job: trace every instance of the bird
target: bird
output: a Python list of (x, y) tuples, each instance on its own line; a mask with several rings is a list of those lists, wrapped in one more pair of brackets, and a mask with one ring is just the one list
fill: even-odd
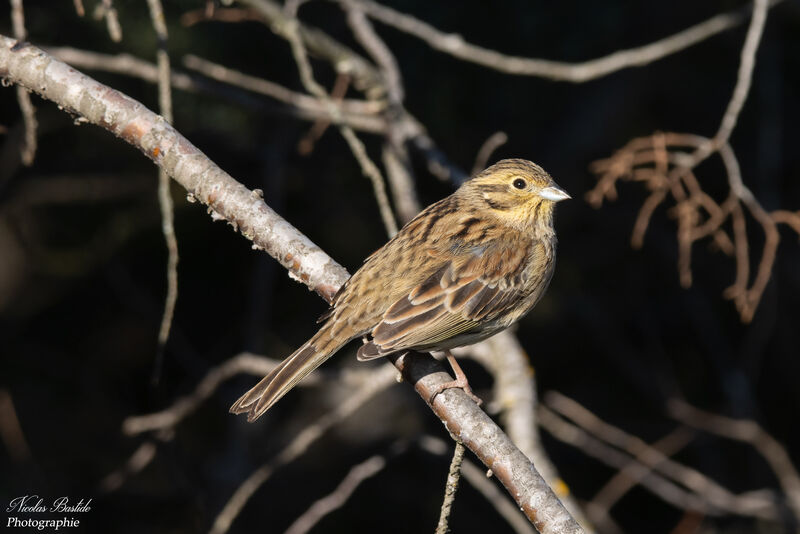
[(555, 203), (571, 198), (544, 169), (529, 160), (507, 159), (498, 162), (464, 182), (455, 192), (424, 209), (383, 246), (371, 255), (337, 292), (330, 307), (318, 320), (321, 325), (317, 333), (281, 363), (232, 405), (230, 413), (245, 414), (250, 422), (260, 417), (300, 381), (352, 340), (361, 338), (365, 343), (357, 351), (357, 359), (363, 361), (406, 351), (432, 352), (445, 351), (458, 378), (444, 387), (464, 387), (466, 380), (449, 350), (481, 341), (509, 327), (531, 310), (543, 295), (554, 273), (557, 240), (553, 224)]

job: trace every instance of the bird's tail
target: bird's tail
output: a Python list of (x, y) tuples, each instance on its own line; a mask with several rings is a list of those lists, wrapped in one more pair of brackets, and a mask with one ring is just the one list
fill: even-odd
[(231, 406), (230, 412), (236, 414), (247, 413), (249, 422), (253, 421), (262, 415), (299, 382), (339, 350), (349, 340), (339, 340), (331, 339), (324, 326), (318, 333), (287, 358)]

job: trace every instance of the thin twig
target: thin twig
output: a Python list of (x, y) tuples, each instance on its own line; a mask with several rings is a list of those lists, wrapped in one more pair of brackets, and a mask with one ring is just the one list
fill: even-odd
[(792, 462), (791, 458), (786, 449), (772, 436), (753, 420), (735, 419), (704, 411), (697, 408), (680, 399), (671, 399), (668, 404), (668, 411), (671, 416), (682, 423), (703, 431), (750, 444), (767, 462), (785, 493), (796, 519), (800, 521), (800, 474)]
[[(331, 117), (327, 115), (314, 122), (309, 130), (303, 138), (298, 142), (297, 147), (298, 153), (305, 156), (309, 155), (313, 152), (314, 146), (331, 124)], [(348, 75), (338, 74), (335, 81), (330, 95), (332, 100), (337, 106), (341, 106), (341, 102), (349, 87), (350, 83), (350, 79)]]
[[(209, 398), (215, 393), (221, 383), (238, 374), (244, 373), (255, 376), (265, 376), (281, 362), (273, 359), (246, 353), (241, 353), (227, 360), (223, 363), (207, 372), (205, 376), (195, 387), (192, 393), (175, 400), (172, 405), (160, 411), (150, 414), (128, 417), (123, 421), (122, 430), (124, 434), (130, 436), (150, 431), (174, 427), (198, 408), (200, 404)], [(315, 384), (315, 375), (312, 375), (300, 385)]]
[[(314, 109), (328, 116), (322, 103), (316, 98), (291, 90), (273, 82), (245, 74), (217, 63), (212, 62), (194, 55), (185, 55), (182, 62), (186, 68), (199, 72), (208, 77), (218, 81), (264, 95), (296, 107)], [(338, 104), (343, 114), (352, 114), (373, 115), (379, 113), (385, 106), (379, 102), (350, 99), (343, 99)]]
[(181, 15), (179, 19), (180, 24), (184, 26), (190, 27), (204, 21), (215, 21), (231, 23), (238, 23), (250, 21), (263, 21), (263, 17), (256, 11), (252, 9), (238, 8), (215, 8), (212, 0), (204, 7), (188, 11)]
[(386, 459), (380, 455), (375, 455), (352, 467), (348, 473), (332, 493), (314, 502), (309, 509), (296, 519), (285, 532), (285, 534), (306, 534), (324, 517), (343, 506), (361, 483), (379, 473), (386, 465)]
[(232, 523), (250, 498), (271, 476), (278, 468), (292, 461), (301, 455), (331, 428), (349, 417), (375, 395), (395, 382), (396, 370), (392, 367), (387, 365), (375, 372), (373, 380), (367, 381), (332, 411), (325, 414), (312, 424), (306, 427), (274, 458), (254, 471), (236, 490), (215, 519), (209, 534), (223, 534), (228, 531)]
[(748, 95), (752, 82), (752, 75), (755, 64), (755, 55), (759, 45), (770, 5), (768, 0), (754, 0), (754, 5), (752, 17), (741, 53), (737, 82), (732, 96), (729, 102), (718, 131), (714, 137), (714, 146), (720, 147), (726, 144), (729, 140)]
[[(305, 120), (313, 121), (330, 117), (323, 105), (315, 98), (295, 92), (268, 81), (248, 76), (193, 56), (185, 56), (187, 68), (193, 69), (212, 79), (276, 99), (289, 105), (288, 109), (268, 106), (248, 94), (231, 87), (223, 87), (217, 84), (209, 83), (205, 79), (172, 70), (171, 83), (174, 89), (196, 92), (206, 92), (235, 102), (253, 109), (286, 114)], [(156, 65), (127, 54), (109, 55), (66, 47), (55, 47), (47, 50), (54, 56), (76, 67), (117, 73), (123, 75), (137, 77), (151, 83), (158, 83), (158, 69)], [(343, 112), (344, 121), (355, 129), (371, 133), (385, 133), (385, 124), (383, 119), (374, 115), (374, 111), (365, 108), (373, 103), (345, 100), (342, 108), (365, 111)]]
[(402, 77), (397, 60), (389, 48), (377, 34), (361, 8), (360, 2), (353, 0), (341, 0), (341, 4), (345, 9), (347, 16), (347, 21), (356, 38), (379, 67), (382, 77), (382, 85), (390, 103), (396, 106), (401, 106), (405, 96)]
[(120, 42), (122, 39), (122, 31), (119, 23), (117, 11), (113, 4), (113, 0), (102, 0), (102, 3), (96, 5), (94, 16), (97, 20), (105, 17), (108, 32), (113, 42)]
[[(366, 93), (368, 98), (379, 99), (386, 91), (379, 71), (366, 59), (319, 29), (310, 27), (286, 15), (280, 5), (272, 0), (242, 0), (242, 2), (252, 6), (263, 16), (269, 28), (276, 34), (288, 40), (288, 30), (291, 24), (297, 24), (297, 31), (308, 50), (316, 57), (329, 62), (336, 71), (351, 75), (356, 88)], [(403, 142), (408, 142), (425, 157), (429, 172), (441, 180), (460, 185), (468, 176), (448, 159), (438, 148), (421, 123), (403, 108), (397, 120), (397, 127), (402, 135)]]
[[(167, 289), (158, 337), (158, 344), (152, 380), (158, 384), (161, 374), (164, 355), (173, 319), (178, 293), (178, 278), (177, 269), (179, 258), (177, 240), (174, 227), (174, 208), (170, 190), (170, 178), (162, 168), (158, 171), (158, 195), (162, 221), (162, 229), (168, 253), (167, 267), (166, 271)], [(169, 55), (167, 49), (168, 34), (162, 6), (160, 0), (147, 0), (152, 23), (156, 33), (158, 42), (157, 60), (158, 72), (159, 105), (161, 114), (168, 123), (173, 124), (172, 100), (170, 80), (171, 76)]]
[(504, 144), (508, 141), (508, 137), (506, 133), (501, 131), (497, 131), (486, 139), (477, 154), (472, 168), (471, 175), (475, 175), (487, 166), (489, 159), (496, 149)]
[(513, 75), (536, 76), (558, 81), (581, 83), (604, 76), (622, 69), (643, 66), (685, 49), (740, 24), (745, 18), (749, 8), (739, 9), (717, 15), (703, 22), (670, 36), (641, 47), (618, 51), (603, 57), (580, 63), (570, 63), (507, 55), (468, 43), (458, 34), (447, 34), (427, 23), (408, 15), (369, 0), (358, 0), (365, 12), (370, 16), (396, 29), (417, 37), (436, 50), (479, 65)]
[(461, 476), (461, 468), (465, 452), (465, 448), (461, 443), (456, 442), (447, 478), (443, 503), (440, 510), (440, 515), (435, 532), (438, 534), (446, 534), (449, 530), (449, 519)]
[[(597, 186), (586, 195), (587, 200), (596, 207), (602, 204), (603, 200), (616, 198), (616, 183), (621, 180), (643, 182), (652, 192), (642, 205), (632, 233), (632, 246), (641, 247), (651, 217), (657, 207), (670, 197), (675, 201), (675, 207), (671, 212), (678, 221), (678, 268), (682, 285), (686, 288), (692, 284), (691, 255), (693, 242), (710, 237), (724, 252), (735, 257), (736, 271), (734, 282), (724, 293), (725, 297), (733, 300), (742, 320), (747, 323), (752, 319), (771, 275), (780, 239), (778, 224), (787, 224), (800, 235), (800, 219), (787, 211), (767, 212), (748, 188), (743, 184), (737, 159), (729, 144), (724, 144), (716, 151), (722, 159), (728, 179), (729, 196), (719, 203), (703, 191), (693, 172), (696, 157), (713, 144), (713, 140), (698, 135), (658, 132), (652, 136), (634, 139), (610, 158), (594, 162), (590, 168), (599, 176)], [(750, 257), (745, 215), (748, 211), (764, 231), (765, 241), (754, 279), (750, 280)], [(723, 225), (731, 220), (733, 239), (729, 238)]]
[[(36, 117), (35, 110), (30, 97), (30, 93), (24, 88), (19, 85), (16, 89), (17, 99), (23, 119), (24, 131), (23, 142), (20, 148), (21, 158), (22, 163), (26, 166), (31, 166), (34, 161), (37, 149), (37, 135), (38, 123)], [(27, 37), (27, 32), (25, 26), (24, 10), (22, 0), (11, 0), (11, 17), (14, 35), (17, 40), (24, 41)]]
[(382, 219), (387, 232), (391, 238), (397, 233), (398, 228), (386, 192), (384, 180), (379, 170), (369, 157), (363, 144), (350, 127), (345, 124), (342, 118), (340, 109), (331, 99), (323, 87), (314, 80), (312, 70), (305, 47), (298, 29), (298, 23), (295, 18), (298, 1), (287, 2), (285, 11), (288, 17), (292, 17), (286, 27), (286, 37), (290, 43), (295, 60), (298, 66), (302, 83), (307, 90), (322, 101), (345, 139), (364, 173), (371, 181)]
[(172, 429), (164, 429), (156, 434), (156, 439), (146, 441), (139, 446), (122, 466), (109, 474), (100, 482), (99, 487), (103, 492), (112, 492), (118, 490), (128, 479), (144, 470), (154, 459), (157, 453), (159, 443), (171, 441), (174, 437), (174, 433)]
[(397, 211), (402, 222), (409, 222), (421, 209), (416, 195), (412, 168), (408, 152), (405, 145), (406, 137), (402, 118), (404, 111), (403, 103), (405, 96), (402, 77), (397, 60), (389, 48), (375, 31), (371, 23), (360, 8), (359, 4), (351, 0), (344, 0), (340, 3), (346, 11), (348, 23), (356, 39), (379, 67), (383, 84), (383, 92), (377, 94), (385, 94), (388, 102), (383, 114), (387, 124), (387, 134), (382, 154), (384, 164)]
[[(607, 445), (578, 426), (563, 419), (543, 404), (539, 404), (538, 412), (540, 424), (554, 437), (579, 449), (588, 455), (618, 470), (626, 468), (633, 459), (627, 454)], [(686, 490), (655, 471), (648, 471), (640, 481), (641, 486), (656, 496), (679, 509), (699, 511), (709, 515), (722, 516), (721, 511), (706, 501), (702, 496)], [(737, 515), (741, 510), (734, 509), (725, 511)], [(776, 519), (780, 516), (776, 511), (771, 518)]]
[(697, 495), (701, 495), (707, 502), (717, 508), (733, 513), (775, 520), (779, 515), (771, 498), (767, 496), (752, 492), (741, 495), (734, 495), (729, 490), (698, 471), (676, 462), (657, 449), (649, 445), (639, 438), (603, 421), (574, 400), (551, 390), (544, 399), (548, 407), (569, 418), (595, 437), (625, 451), (644, 465), (694, 491)]
[[(644, 464), (644, 455), (648, 453), (644, 448), (629, 464), (621, 469), (612, 477), (606, 483), (587, 504), (585, 508), (592, 522), (603, 530), (611, 518), (609, 514), (612, 507), (626, 494), (638, 484), (648, 474), (652, 472), (652, 468)], [(694, 433), (682, 425), (651, 445), (652, 448), (662, 453), (666, 457), (672, 456), (688, 445), (694, 437)]]
[[(382, 149), (382, 159), (389, 183), (397, 213), (400, 220), (403, 224), (409, 221), (419, 213), (421, 206), (414, 185), (414, 180), (410, 170), (409, 155), (403, 143), (391, 138), (384, 143)], [(396, 130), (389, 125), (389, 137), (393, 134)]]
[[(468, 459), (464, 458), (461, 472), (464, 479), (484, 497), (518, 534), (535, 534), (535, 530), (527, 519), (513, 503), (506, 494), (502, 493), (487, 472), (481, 469)], [(435, 455), (442, 456), (448, 453), (451, 445), (440, 438), (429, 435), (424, 435), (417, 441), (421, 449)]]

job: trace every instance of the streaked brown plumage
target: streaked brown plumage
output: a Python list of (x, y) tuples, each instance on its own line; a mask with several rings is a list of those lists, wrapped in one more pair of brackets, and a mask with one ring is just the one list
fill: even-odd
[(232, 406), (231, 413), (248, 413), (249, 422), (259, 417), (302, 379), (351, 340), (365, 336), (370, 340), (358, 350), (358, 359), (365, 360), (407, 350), (430, 351), (445, 350), (483, 340), (513, 324), (533, 307), (547, 288), (554, 270), (556, 240), (553, 224), (554, 203), (569, 197), (542, 168), (526, 160), (512, 159), (497, 163), (463, 184), (455, 193), (431, 205), (401, 229), (398, 234), (367, 259), (362, 266), (339, 290), (331, 307), (319, 320), (324, 323), (315, 335)]

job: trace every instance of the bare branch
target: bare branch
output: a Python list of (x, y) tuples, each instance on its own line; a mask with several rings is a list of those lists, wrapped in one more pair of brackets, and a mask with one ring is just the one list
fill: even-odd
[(345, 7), (349, 24), (359, 42), (370, 55), (380, 69), (384, 90), (389, 100), (392, 105), (401, 106), (405, 97), (402, 78), (397, 61), (389, 48), (377, 34), (361, 8), (360, 3), (354, 0), (342, 0), (341, 4)]
[(498, 131), (488, 137), (479, 150), (475, 159), (471, 173), (471, 175), (475, 175), (487, 166), (489, 159), (496, 149), (505, 144), (508, 140), (508, 135), (501, 131)]
[[(541, 403), (538, 410), (540, 424), (554, 437), (579, 449), (588, 455), (607, 465), (620, 470), (630, 465), (631, 457), (593, 437), (578, 426), (562, 419), (554, 412)], [(694, 510), (710, 515), (721, 515), (720, 511), (710, 506), (702, 497), (687, 491), (656, 472), (650, 471), (644, 475), (640, 482), (643, 487), (661, 499), (679, 509)]]
[(383, 456), (375, 455), (352, 467), (346, 476), (332, 493), (314, 502), (308, 510), (294, 521), (284, 534), (304, 534), (310, 531), (321, 519), (335, 510), (342, 507), (361, 483), (379, 473), (386, 465), (386, 460)]
[[(336, 71), (348, 74), (353, 78), (355, 87), (364, 92), (371, 99), (381, 99), (386, 91), (381, 76), (370, 62), (349, 48), (320, 30), (308, 26), (287, 16), (279, 4), (271, 0), (243, 0), (243, 2), (253, 6), (264, 18), (269, 28), (278, 35), (288, 40), (289, 25), (296, 22), (299, 35), (308, 51), (317, 57), (329, 62)], [(425, 157), (428, 163), (428, 170), (435, 176), (444, 181), (450, 181), (458, 185), (468, 177), (457, 166), (453, 165), (437, 147), (426, 131), (423, 125), (403, 108), (398, 121), (398, 127), (403, 136), (403, 140), (408, 142)]]
[(347, 20), (357, 40), (379, 67), (388, 104), (383, 112), (387, 125), (387, 134), (382, 155), (397, 211), (402, 222), (409, 222), (421, 209), (415, 193), (413, 173), (408, 152), (405, 146), (406, 137), (401, 118), (404, 112), (403, 102), (405, 95), (402, 78), (396, 58), (389, 48), (375, 31), (371, 23), (360, 8), (358, 3), (351, 0), (340, 2), (347, 14)]
[(358, 0), (364, 11), (370, 16), (396, 29), (417, 37), (436, 50), (451, 55), (456, 58), (512, 75), (535, 76), (553, 80), (580, 83), (604, 76), (622, 69), (643, 66), (690, 47), (715, 35), (738, 25), (745, 19), (748, 9), (738, 9), (717, 15), (701, 23), (668, 37), (641, 47), (618, 51), (607, 56), (580, 63), (570, 63), (507, 55), (468, 43), (458, 34), (447, 34), (416, 18), (369, 0)]
[[(20, 148), (21, 154), (21, 161), (26, 166), (31, 166), (34, 161), (37, 148), (37, 134), (38, 124), (35, 113), (35, 109), (32, 103), (29, 92), (19, 85), (16, 89), (18, 103), (23, 117), (24, 133), (23, 142)], [(25, 28), (24, 12), (22, 0), (11, 0), (11, 15), (14, 37), (20, 41), (24, 41), (27, 37), (27, 32)]]
[[(302, 155), (308, 155), (313, 152), (314, 146), (331, 124), (332, 120), (328, 113), (326, 116), (315, 121), (304, 137), (299, 141), (297, 146), (298, 152)], [(348, 89), (351, 81), (347, 75), (338, 74), (335, 81), (330, 95), (331, 99), (337, 106), (341, 106), (341, 102)]]
[(306, 48), (314, 55), (321, 57), (330, 62), (336, 72), (349, 75), (358, 89), (367, 93), (372, 98), (378, 98), (382, 89), (382, 83), (380, 75), (368, 61), (322, 31), (309, 27), (296, 21), (294, 17), (285, 13), (281, 5), (271, 0), (242, 0), (243, 4), (251, 5), (263, 18), (271, 30), (288, 41), (293, 31), (291, 25), (296, 25), (296, 31)]
[(373, 376), (373, 380), (364, 382), (361, 387), (353, 392), (351, 396), (336, 406), (334, 410), (320, 417), (317, 421), (303, 429), (275, 458), (254, 471), (236, 491), (215, 519), (209, 534), (223, 534), (229, 530), (230, 526), (250, 498), (271, 476), (276, 469), (292, 461), (301, 455), (331, 428), (352, 415), (363, 405), (376, 394), (395, 382), (396, 370), (388, 365), (379, 369)]
[[(646, 449), (642, 449), (629, 464), (621, 469), (597, 492), (592, 500), (586, 505), (586, 509), (592, 522), (604, 531), (611, 520), (609, 511), (620, 499), (638, 484), (647, 475), (652, 472), (652, 468), (644, 464), (644, 456), (650, 452)], [(685, 427), (680, 426), (650, 446), (667, 457), (673, 456), (691, 442), (694, 437), (694, 432), (690, 431)]]
[[(405, 223), (413, 219), (421, 209), (414, 185), (414, 181), (410, 171), (408, 154), (403, 144), (392, 139), (384, 143), (382, 150), (382, 159), (392, 193), (392, 197), (401, 223)], [(397, 131), (389, 125), (391, 131)]]
[[(253, 92), (267, 96), (296, 107), (301, 108), (313, 109), (328, 116), (323, 104), (317, 99), (307, 95), (293, 91), (273, 82), (245, 74), (235, 70), (193, 55), (185, 55), (182, 62), (186, 68), (199, 72), (208, 77), (220, 82), (243, 88)], [(379, 113), (385, 106), (379, 102), (350, 99), (344, 99), (338, 104), (344, 114), (352, 114), (373, 115)]]
[[(261, 94), (288, 104), (290, 108), (269, 108), (260, 101), (243, 92), (213, 84), (201, 78), (172, 70), (171, 81), (173, 88), (187, 91), (209, 93), (252, 108), (288, 114), (304, 120), (314, 121), (330, 117), (323, 105), (315, 98), (295, 92), (268, 81), (248, 76), (190, 55), (184, 58), (187, 67), (215, 80)], [(156, 65), (127, 54), (109, 55), (66, 47), (47, 48), (53, 56), (76, 67), (110, 72), (139, 78), (152, 83), (158, 83), (158, 70)], [(343, 111), (343, 120), (353, 128), (371, 133), (383, 133), (385, 129), (385, 121), (366, 108), (371, 104), (355, 100), (345, 100), (342, 105), (344, 109), (353, 109), (353, 111)]]
[(105, 18), (110, 38), (115, 42), (120, 42), (122, 39), (122, 33), (117, 14), (116, 8), (114, 8), (112, 0), (102, 0), (102, 3), (97, 4), (94, 13), (94, 18), (98, 20)]
[[(245, 373), (256, 376), (265, 376), (281, 362), (249, 353), (241, 353), (210, 370), (190, 394), (175, 400), (171, 406), (161, 411), (145, 415), (128, 417), (123, 421), (122, 430), (125, 435), (134, 435), (150, 431), (174, 427), (198, 408), (201, 403), (211, 397), (222, 382), (240, 373)], [(316, 375), (312, 375), (301, 385), (309, 385), (314, 384)]]
[(131, 455), (123, 465), (103, 478), (99, 485), (100, 489), (105, 492), (112, 492), (118, 490), (128, 479), (144, 470), (153, 460), (156, 456), (159, 442), (166, 442), (171, 441), (174, 437), (174, 432), (170, 429), (165, 429), (157, 433), (155, 440), (148, 440), (141, 444)]
[(536, 415), (538, 401), (536, 390), (535, 372), (530, 362), (530, 358), (512, 331), (506, 330), (480, 343), (452, 351), (460, 354), (469, 355), (484, 366), (494, 378), (493, 399), (489, 406), (489, 412), (500, 411), (502, 423), (510, 438), (531, 461), (571, 514), (587, 532), (594, 532), (593, 526), (586, 519), (581, 508), (546, 452), (541, 441)]
[(603, 421), (573, 400), (551, 390), (545, 397), (545, 402), (549, 407), (570, 418), (593, 436), (625, 451), (648, 467), (692, 490), (714, 507), (739, 515), (747, 515), (775, 520), (780, 517), (770, 496), (752, 492), (742, 495), (735, 495), (721, 485), (699, 472), (672, 460), (660, 451), (649, 445), (639, 438), (629, 434)]
[(788, 498), (789, 504), (797, 519), (800, 520), (800, 476), (787, 451), (778, 441), (753, 420), (734, 419), (703, 411), (679, 399), (671, 399), (668, 404), (669, 414), (678, 421), (703, 431), (750, 444), (757, 451), (762, 455), (769, 465)]
[(446, 534), (449, 529), (449, 519), (461, 476), (461, 469), (465, 451), (465, 447), (460, 443), (456, 442), (447, 478), (443, 503), (440, 510), (440, 515), (435, 532), (437, 534)]
[[(159, 203), (162, 219), (162, 229), (168, 253), (168, 257), (166, 273), (167, 287), (162, 318), (158, 336), (158, 346), (156, 360), (154, 365), (153, 382), (158, 383), (163, 363), (164, 354), (171, 327), (178, 294), (178, 282), (177, 267), (179, 259), (177, 239), (174, 228), (174, 210), (172, 198), (170, 192), (170, 182), (169, 177), (163, 169), (159, 169), (158, 176), (159, 183), (158, 192)], [(170, 63), (167, 47), (168, 34), (162, 6), (160, 0), (147, 0), (152, 22), (158, 39), (157, 63), (158, 71), (159, 105), (161, 114), (168, 123), (173, 124), (172, 101), (170, 79)]]
[[(295, 60), (298, 66), (302, 83), (307, 90), (321, 100), (330, 114), (349, 146), (360, 166), (364, 175), (370, 179), (384, 225), (390, 237), (394, 236), (398, 229), (386, 192), (384, 180), (379, 170), (369, 157), (363, 144), (350, 127), (346, 125), (342, 119), (340, 110), (332, 100), (323, 87), (314, 80), (311, 66), (307, 56), (305, 45), (301, 39), (297, 20), (292, 18), (286, 26), (285, 37), (289, 40)], [(295, 16), (297, 2), (288, 2), (286, 10), (291, 18)], [(294, 5), (294, 10), (290, 9)]]
[(752, 75), (755, 64), (755, 54), (761, 39), (769, 7), (769, 0), (754, 0), (753, 14), (741, 53), (739, 69), (735, 88), (724, 115), (719, 129), (714, 138), (714, 145), (718, 148), (728, 143), (741, 111), (748, 95), (752, 81)]

